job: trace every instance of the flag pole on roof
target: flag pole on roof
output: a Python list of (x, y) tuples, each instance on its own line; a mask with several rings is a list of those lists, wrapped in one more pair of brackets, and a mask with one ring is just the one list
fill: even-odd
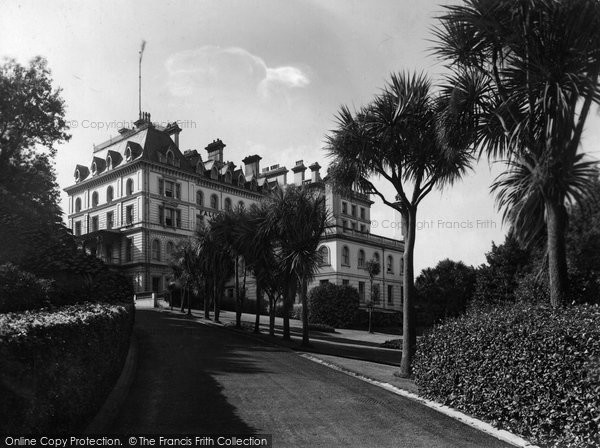
[(141, 106), (141, 66), (143, 54), (146, 45), (146, 41), (142, 39), (141, 47), (139, 51), (139, 119), (143, 118), (142, 117)]

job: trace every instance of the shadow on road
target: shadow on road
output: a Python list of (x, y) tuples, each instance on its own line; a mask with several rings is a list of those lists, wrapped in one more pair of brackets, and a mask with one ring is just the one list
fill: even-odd
[[(224, 394), (223, 389), (216, 378), (219, 374), (240, 373), (251, 375), (263, 374), (268, 371), (245, 355), (247, 348), (237, 343), (234, 335), (227, 336), (226, 332), (215, 332), (184, 317), (178, 317), (143, 309), (136, 312), (135, 334), (138, 339), (138, 368), (132, 387), (120, 412), (116, 418), (111, 432), (118, 434), (138, 433), (143, 434), (225, 433), (252, 434), (261, 431), (246, 424), (239, 416)], [(275, 351), (279, 349), (261, 346), (253, 350)]]

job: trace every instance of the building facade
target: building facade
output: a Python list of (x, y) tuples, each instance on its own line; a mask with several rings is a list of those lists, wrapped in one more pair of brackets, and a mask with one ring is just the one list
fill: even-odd
[[(150, 115), (144, 113), (133, 129), (121, 129), (118, 136), (94, 147), (89, 165), (77, 165), (75, 169), (75, 183), (65, 189), (68, 195), (68, 225), (86, 250), (109, 264), (119, 266), (131, 280), (137, 293), (160, 292), (166, 288), (172, 276), (169, 260), (179, 242), (189, 238), (215, 214), (239, 206), (251, 206), (276, 188), (284, 188), (288, 183), (288, 169), (280, 164), (260, 169), (260, 155), (251, 155), (243, 159), (243, 167), (223, 159), (225, 144), (220, 140), (215, 140), (205, 147), (207, 154), (204, 159), (196, 150), (179, 151), (179, 128), (176, 123), (163, 127), (151, 124)], [(400, 311), (402, 299), (402, 266), (403, 242), (370, 234), (370, 208), (372, 203), (367, 196), (357, 193), (345, 197), (337, 193), (320, 174), (320, 167), (316, 162), (308, 167), (298, 160), (292, 169), (294, 185), (308, 184), (325, 197), (332, 220), (325, 233), (320, 251), (324, 263), (310, 287), (326, 282), (351, 285), (357, 288), (363, 305), (372, 297), (375, 308)], [(370, 258), (380, 262), (381, 271), (373, 280), (374, 297), (371, 290), (371, 280), (364, 266)], [(253, 281), (248, 284), (248, 297), (253, 297)], [(310, 178), (305, 178), (306, 170), (310, 170)]]

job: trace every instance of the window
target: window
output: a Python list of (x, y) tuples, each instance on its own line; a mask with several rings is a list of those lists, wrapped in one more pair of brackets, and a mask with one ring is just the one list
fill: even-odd
[(387, 257), (387, 272), (389, 273), (393, 273), (393, 258), (391, 255)]
[(80, 198), (76, 198), (75, 203), (75, 212), (80, 212), (81, 210), (81, 200)]
[(343, 214), (347, 214), (347, 204), (346, 202), (342, 202), (342, 212)]
[(107, 212), (106, 217), (107, 229), (112, 229), (114, 225), (114, 213), (112, 212)]
[(218, 208), (218, 198), (216, 194), (213, 194), (210, 199), (210, 207), (213, 209), (217, 210)]
[(400, 259), (400, 271), (399, 271), (402, 276), (404, 272), (404, 259), (402, 256)]
[(348, 223), (346, 220), (343, 220), (342, 223), (342, 231), (345, 232), (347, 231)]
[(132, 152), (130, 148), (128, 146), (125, 151), (125, 155), (126, 161), (130, 161), (132, 158)]
[(353, 231), (356, 230), (356, 222), (352, 221), (351, 223), (351, 227)]
[(81, 234), (81, 221), (77, 221), (76, 223), (75, 221), (75, 232), (74, 232), (76, 236), (80, 236)]
[(342, 285), (347, 286), (351, 285), (350, 284), (349, 280), (347, 279), (343, 279), (342, 281)]
[(387, 298), (388, 305), (389, 304), (393, 304), (393, 285), (388, 285)]
[(166, 156), (166, 160), (168, 165), (174, 165), (174, 155), (172, 151), (170, 150), (168, 150)]
[(356, 217), (356, 205), (352, 205), (351, 208), (351, 213), (353, 217)]
[(372, 297), (372, 301), (375, 303), (379, 303), (380, 301), (380, 288), (379, 290), (380, 285), (378, 283), (374, 283), (376, 284), (373, 284)]
[(109, 170), (113, 168), (112, 156), (108, 155), (106, 161), (108, 171)]
[(380, 260), (379, 254), (376, 251), (373, 255), (373, 258), (378, 264)]
[(99, 221), (98, 216), (93, 216), (91, 220), (91, 231), (93, 232), (98, 231), (99, 227)]
[(173, 227), (181, 228), (181, 210), (172, 208), (164, 207), (159, 207), (159, 219), (160, 223), (166, 226)]
[(92, 205), (93, 207), (98, 205), (98, 194), (96, 191), (92, 193)]
[(181, 184), (171, 181), (163, 179), (159, 179), (159, 188), (160, 194), (166, 197), (174, 198), (179, 199), (181, 198)]
[(365, 219), (366, 219), (365, 209), (366, 208), (362, 207), (360, 209), (360, 218), (364, 220)]
[(330, 264), (329, 255), (329, 249), (325, 246), (321, 246), (319, 250), (320, 263), (318, 264), (323, 265), (328, 265)]
[(232, 174), (228, 171), (225, 175), (225, 182), (228, 183), (232, 183)]
[(173, 255), (174, 251), (174, 246), (173, 242), (169, 241), (166, 245), (166, 256), (169, 258)]
[(360, 249), (358, 252), (358, 267), (361, 268), (365, 268), (365, 254), (364, 250)]
[(204, 216), (200, 214), (197, 214), (196, 217), (196, 230), (201, 230), (204, 226)]
[(133, 240), (128, 238), (125, 242), (125, 261), (130, 262), (133, 260)]
[(111, 244), (107, 244), (105, 247), (105, 256), (106, 260), (108, 263), (112, 263), (113, 261), (113, 247)]
[(346, 246), (345, 245), (342, 249), (342, 264), (348, 266), (350, 266), (350, 261), (349, 248)]
[(204, 196), (202, 191), (200, 190), (199, 189), (196, 193), (196, 204), (199, 206), (203, 207), (204, 205)]
[(152, 259), (155, 260), (160, 261), (161, 257), (160, 248), (160, 242), (157, 238), (152, 241), (152, 249), (151, 251), (152, 255)]
[(245, 203), (243, 201), (239, 201), (238, 203), (238, 207), (242, 210), (245, 209)]
[(216, 180), (218, 179), (218, 172), (215, 166), (211, 170), (211, 179)]
[(132, 205), (130, 205), (126, 207), (126, 212), (125, 221), (126, 225), (129, 225), (133, 224), (134, 218), (134, 206)]
[(225, 211), (231, 211), (232, 209), (232, 202), (230, 198), (226, 198), (224, 202), (224, 207)]
[(365, 226), (366, 225), (362, 224), (360, 226), (360, 231), (364, 233), (365, 231)]
[(358, 289), (360, 301), (364, 302), (365, 300), (365, 282), (359, 281), (358, 284)]
[(127, 195), (131, 195), (133, 192), (133, 179), (128, 179), (126, 183), (126, 193)]
[(107, 196), (107, 203), (113, 202), (112, 201), (114, 196), (113, 191), (113, 187), (111, 186), (110, 185), (107, 189), (106, 198)]

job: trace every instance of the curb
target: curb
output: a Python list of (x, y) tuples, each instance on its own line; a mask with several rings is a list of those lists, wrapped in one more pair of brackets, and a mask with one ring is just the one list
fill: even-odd
[(116, 417), (126, 397), (134, 378), (137, 369), (138, 353), (137, 339), (134, 332), (132, 331), (128, 353), (121, 373), (116, 383), (100, 409), (92, 421), (83, 432), (84, 435), (97, 434), (104, 433)]
[(487, 423), (467, 415), (450, 407), (442, 405), (436, 402), (421, 397), (413, 393), (401, 389), (391, 384), (383, 382), (370, 378), (308, 354), (298, 354), (311, 361), (356, 378), (389, 391), (393, 393), (415, 401), (463, 423), (471, 427), (512, 445), (524, 448), (539, 448), (539, 447), (520, 437), (505, 430), (500, 430)]

